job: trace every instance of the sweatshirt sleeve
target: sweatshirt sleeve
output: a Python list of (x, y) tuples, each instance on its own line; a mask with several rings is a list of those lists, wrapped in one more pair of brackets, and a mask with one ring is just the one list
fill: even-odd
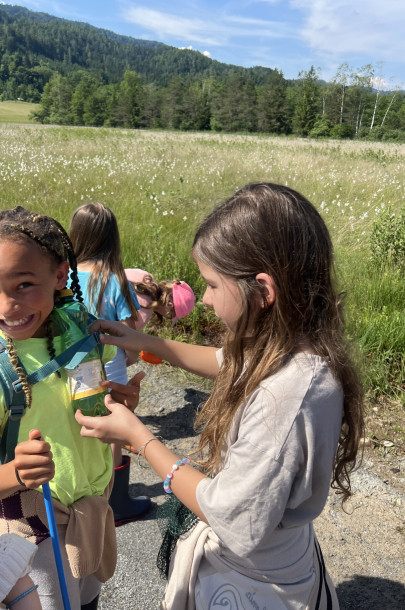
[(3, 600), (19, 579), (30, 572), (33, 558), (37, 550), (36, 545), (16, 534), (12, 533), (0, 535), (0, 600)]

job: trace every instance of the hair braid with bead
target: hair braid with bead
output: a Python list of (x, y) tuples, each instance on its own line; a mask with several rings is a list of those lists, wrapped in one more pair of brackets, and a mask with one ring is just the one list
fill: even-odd
[(11, 339), (7, 338), (7, 350), (9, 355), (10, 361), (16, 373), (18, 374), (23, 390), (27, 407), (31, 407), (32, 397), (32, 390), (30, 385), (28, 379), (27, 375), (25, 371), (20, 365), (17, 355), (15, 347)]
[[(0, 212), (0, 239), (25, 241), (32, 240), (39, 246), (44, 254), (53, 259), (58, 264), (68, 260), (71, 269), (70, 276), (73, 293), (79, 301), (84, 302), (78, 279), (76, 259), (71, 241), (63, 227), (54, 219), (48, 216), (31, 212), (20, 206)], [(31, 406), (32, 392), (25, 371), (19, 364), (15, 347), (11, 339), (7, 338), (7, 349), (10, 357), (10, 361), (19, 377), (22, 384), (27, 406)], [(55, 356), (51, 319), (48, 318), (45, 323), (45, 329), (48, 352), (52, 360)]]

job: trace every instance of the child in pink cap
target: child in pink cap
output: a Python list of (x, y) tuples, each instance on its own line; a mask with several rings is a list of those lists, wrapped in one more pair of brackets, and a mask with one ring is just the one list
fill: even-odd
[[(171, 318), (173, 327), (177, 320), (186, 316), (192, 311), (195, 303), (195, 296), (193, 290), (186, 282), (178, 280), (164, 280), (157, 282), (152, 275), (145, 271), (140, 269), (125, 269), (125, 273), (128, 280), (134, 287), (140, 307), (138, 311), (138, 320), (135, 324), (137, 330), (142, 330), (154, 312), (160, 319), (167, 318)], [(163, 360), (143, 350), (140, 355), (143, 360), (152, 364), (159, 364)]]
[(138, 311), (138, 320), (136, 323), (136, 330), (142, 330), (151, 317), (154, 312), (159, 318), (171, 318), (173, 326), (177, 320), (186, 316), (193, 310), (195, 302), (195, 296), (193, 291), (187, 283), (176, 279), (171, 281), (165, 280), (158, 282), (154, 279), (152, 275), (145, 271), (140, 269), (125, 269), (125, 273), (128, 280), (133, 286), (137, 295), (138, 301), (141, 307)]

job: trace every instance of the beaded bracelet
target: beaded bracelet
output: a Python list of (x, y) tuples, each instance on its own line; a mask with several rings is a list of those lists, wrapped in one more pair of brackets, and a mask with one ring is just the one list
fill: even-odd
[(182, 459), (177, 460), (177, 461), (172, 467), (171, 471), (167, 474), (163, 484), (164, 491), (169, 494), (174, 492), (170, 489), (171, 480), (173, 477), (174, 472), (179, 469), (179, 467), (190, 462), (190, 461), (187, 457), (183, 457)]
[(33, 586), (29, 589), (18, 596), (13, 600), (8, 603), (6, 607), (8, 609), (15, 605), (16, 603), (37, 589), (38, 589), (38, 584)]

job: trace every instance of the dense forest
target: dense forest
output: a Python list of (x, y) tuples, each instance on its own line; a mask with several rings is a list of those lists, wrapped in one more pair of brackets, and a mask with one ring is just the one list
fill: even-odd
[(33, 118), (42, 123), (137, 128), (152, 128), (286, 134), (315, 137), (362, 138), (405, 141), (405, 93), (401, 91), (384, 91), (376, 86), (376, 68), (370, 65), (354, 68), (342, 63), (332, 82), (325, 83), (313, 66), (297, 75), (294, 81), (285, 80), (281, 71), (262, 67), (246, 68), (220, 63), (196, 51), (178, 49), (158, 42), (139, 40), (81, 23), (62, 19), (16, 6), (0, 5), (0, 100), (18, 99), (41, 103)]

